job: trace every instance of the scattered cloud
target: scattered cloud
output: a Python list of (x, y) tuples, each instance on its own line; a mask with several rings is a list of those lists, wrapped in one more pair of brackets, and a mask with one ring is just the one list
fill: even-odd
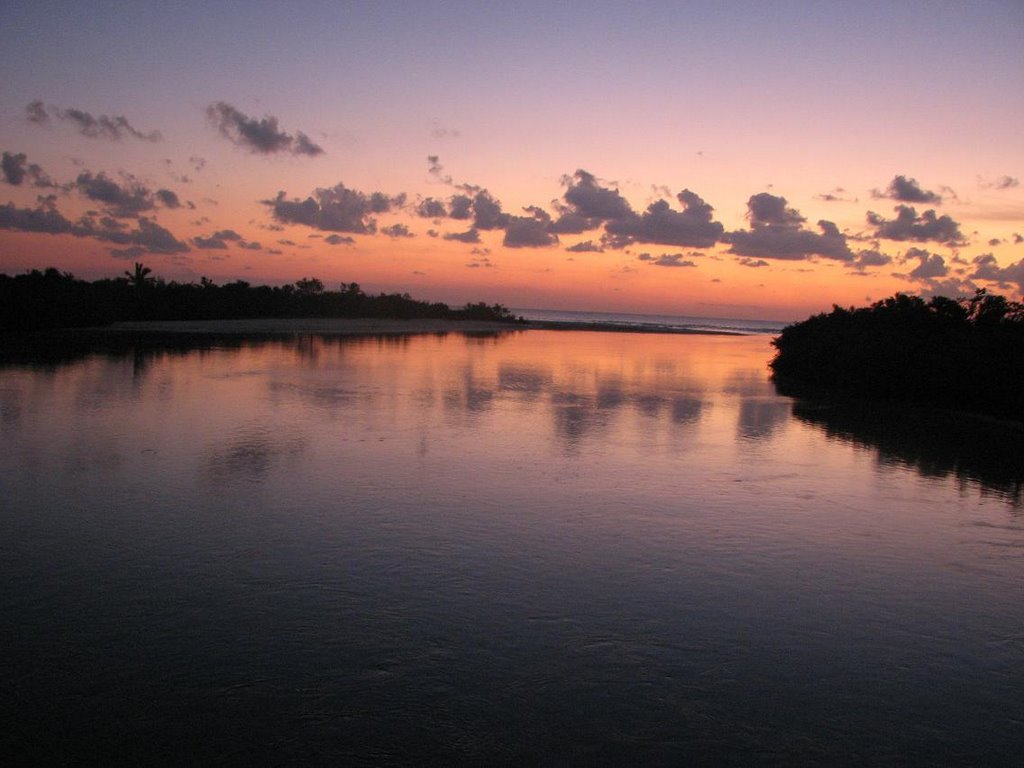
[(876, 198), (886, 198), (902, 202), (910, 203), (941, 204), (942, 196), (938, 194), (921, 188), (916, 179), (906, 177), (902, 175), (896, 175), (884, 191), (872, 190), (872, 196)]
[(623, 218), (608, 221), (605, 227), (606, 237), (603, 241), (612, 247), (620, 248), (634, 242), (701, 248), (711, 247), (722, 237), (724, 229), (722, 224), (712, 220), (713, 208), (692, 191), (685, 189), (676, 196), (682, 207), (681, 211), (673, 210), (667, 201), (659, 200), (650, 204), (643, 214), (632, 214)]
[(1003, 175), (992, 179), (986, 179), (978, 176), (978, 183), (980, 187), (988, 189), (1004, 190), (1019, 187), (1020, 181), (1017, 177), (1013, 177), (1008, 175)]
[(475, 228), (471, 228), (465, 232), (449, 233), (445, 233), (442, 239), (465, 243), (477, 243), (481, 242), (479, 231)]
[(87, 214), (76, 221), (69, 220), (57, 210), (55, 197), (51, 195), (40, 199), (35, 208), (18, 208), (12, 202), (0, 207), (0, 229), (89, 238), (124, 246), (138, 246), (150, 253), (168, 254), (188, 252), (189, 246), (176, 239), (172, 233), (147, 217), (138, 217), (135, 229), (129, 229), (122, 223), (108, 217), (98, 218)]
[(41, 124), (48, 123), (52, 114), (56, 119), (72, 124), (81, 135), (91, 138), (97, 138), (118, 141), (126, 137), (131, 137), (148, 142), (159, 142), (163, 138), (159, 131), (143, 131), (136, 128), (123, 116), (92, 115), (91, 113), (76, 108), (62, 109), (55, 107), (46, 107), (41, 100), (34, 100), (26, 106), (27, 117), (30, 122)]
[(747, 257), (741, 257), (736, 259), (737, 263), (743, 266), (754, 268), (769, 267), (770, 263), (762, 259), (755, 259)]
[(800, 260), (815, 256), (849, 262), (854, 258), (845, 237), (833, 222), (822, 219), (817, 222), (820, 234), (803, 228), (805, 218), (795, 209), (789, 207), (785, 198), (765, 192), (752, 195), (748, 201), (748, 215), (751, 225), (751, 230), (726, 233), (721, 239), (731, 245), (730, 254), (756, 259)]
[(200, 249), (217, 249), (222, 250), (228, 248), (228, 242), (238, 242), (242, 240), (241, 236), (233, 230), (228, 229), (218, 231), (207, 237), (199, 236), (193, 238), (191, 243)]
[(306, 134), (298, 132), (294, 137), (280, 129), (277, 118), (269, 115), (261, 119), (251, 118), (226, 102), (220, 101), (210, 104), (206, 109), (207, 117), (222, 135), (238, 146), (245, 148), (255, 154), (270, 154), (285, 153), (294, 155), (315, 156), (326, 153), (322, 147), (312, 142)]
[(392, 225), (381, 228), (380, 232), (385, 235), (392, 238), (411, 238), (415, 236), (408, 228), (405, 224), (397, 223)]
[(368, 195), (356, 190), (350, 189), (340, 183), (331, 188), (319, 188), (304, 200), (298, 198), (288, 199), (282, 190), (274, 199), (261, 201), (271, 208), (274, 219), (283, 224), (301, 224), (321, 231), (346, 232), (357, 234), (373, 234), (376, 230), (376, 222), (372, 214), (389, 212), (392, 208), (404, 204), (404, 195), (390, 197), (377, 191)]
[(910, 249), (918, 252), (917, 257), (920, 263), (908, 274), (911, 279), (924, 280), (945, 277), (949, 274), (949, 269), (941, 255), (928, 253), (919, 249)]
[(899, 205), (894, 208), (897, 214), (895, 219), (887, 220), (877, 213), (870, 211), (866, 214), (868, 223), (876, 227), (874, 237), (898, 241), (934, 242), (952, 245), (963, 244), (965, 240), (959, 228), (959, 224), (947, 215), (938, 216), (933, 209), (926, 210), (918, 217), (915, 207)]
[(579, 253), (592, 252), (603, 252), (603, 248), (598, 244), (591, 240), (587, 240), (568, 247), (565, 250), (569, 252)]
[(651, 266), (674, 267), (696, 267), (697, 265), (694, 261), (685, 259), (683, 253), (662, 254), (654, 258), (650, 253), (642, 253), (637, 256), (637, 260), (648, 262)]
[(22, 185), (26, 178), (30, 179), (34, 187), (43, 188), (54, 188), (58, 186), (46, 175), (38, 164), (28, 163), (27, 156), (23, 153), (14, 154), (4, 151), (0, 163), (4, 179), (9, 184), (16, 186)]
[(1024, 293), (1024, 259), (1019, 261), (1004, 268), (999, 266), (997, 261), (993, 254), (989, 253), (980, 255), (974, 258), (972, 263), (975, 268), (969, 278), (988, 281), (997, 283), (1004, 290), (1010, 289), (1015, 285), (1018, 291)]
[[(336, 234), (331, 234), (324, 238), (324, 242), (325, 242), (331, 245), (336, 245), (343, 244), (350, 245), (355, 243), (355, 239), (349, 236), (344, 236)], [(288, 244), (294, 244), (293, 242)]]

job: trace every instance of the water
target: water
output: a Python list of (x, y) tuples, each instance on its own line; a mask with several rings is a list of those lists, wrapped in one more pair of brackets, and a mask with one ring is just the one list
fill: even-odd
[(776, 335), (789, 323), (755, 319), (742, 319), (625, 313), (592, 312), (580, 311), (536, 309), (513, 309), (513, 313), (528, 320), (558, 322), (598, 324), (606, 326), (620, 326), (625, 329), (642, 328), (649, 330), (683, 330), (724, 333), (751, 334), (769, 334)]
[(2, 640), (0, 752), (15, 762), (425, 764), (1018, 764), (1024, 731), (1024, 517), (1018, 446), (963, 426), (945, 448), (925, 416), (870, 418), (782, 398), (767, 379), (768, 338), (528, 331), (485, 337), (446, 335), (377, 339), (295, 339), (167, 350), (135, 347), (0, 369), (0, 636)]

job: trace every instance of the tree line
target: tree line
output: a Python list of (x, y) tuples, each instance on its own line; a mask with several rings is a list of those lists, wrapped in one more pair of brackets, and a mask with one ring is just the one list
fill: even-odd
[(772, 343), (777, 351), (770, 365), (780, 390), (793, 394), (826, 391), (954, 409), (1024, 422), (1024, 305), (979, 289), (972, 297), (951, 298), (936, 296), (927, 301), (917, 296), (898, 294), (861, 309), (835, 307), (830, 311), (786, 327)]
[(250, 319), (257, 318), (375, 318), (476, 320), (508, 322), (519, 321), (506, 306), (481, 302), (453, 309), (444, 303), (415, 300), (407, 294), (365, 294), (357, 283), (341, 283), (337, 291), (326, 290), (319, 278), (305, 278), (283, 286), (253, 286), (241, 280), (219, 285), (204, 276), (199, 283), (168, 282), (154, 276), (149, 268), (137, 262), (133, 269), (116, 278), (85, 281), (51, 267), (14, 276), (0, 274), (0, 331), (22, 331), (102, 326), (121, 321)]

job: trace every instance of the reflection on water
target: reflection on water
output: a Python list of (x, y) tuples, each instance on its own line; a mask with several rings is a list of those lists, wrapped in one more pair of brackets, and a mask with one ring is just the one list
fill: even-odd
[(299, 339), (107, 346), (12, 359), (0, 371), (0, 530), (6, 575), (0, 587), (2, 753), (39, 762), (140, 761), (157, 753), (172, 762), (681, 764), (834, 763), (1009, 764), (1018, 757), (1024, 690), (1021, 592), (1024, 558), (1019, 446), (966, 423), (816, 405), (777, 394), (767, 377), (768, 339), (529, 331), (504, 335)]

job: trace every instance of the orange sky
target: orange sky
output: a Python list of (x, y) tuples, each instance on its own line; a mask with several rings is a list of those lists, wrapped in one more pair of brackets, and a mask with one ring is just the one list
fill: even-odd
[[(1024, 106), (1024, 9), (1015, 2), (988, 2), (968, 9), (925, 3), (911, 12), (879, 3), (849, 10), (782, 3), (768, 16), (759, 4), (643, 3), (629, 11), (599, 3), (586, 15), (526, 2), (505, 11), (454, 2), (411, 10), (389, 3), (354, 9), (309, 1), (293, 12), (257, 6), (244, 14), (187, 3), (173, 10), (142, 5), (126, 16), (74, 5), (57, 14), (44, 3), (13, 5), (11, 42), (0, 55), (7, 81), (0, 91), (0, 272), (52, 266), (86, 278), (115, 275), (140, 260), (165, 279), (284, 283), (308, 276), (453, 303), (482, 300), (514, 306), (791, 320), (838, 304), (860, 304), (898, 292), (958, 294), (984, 287), (1018, 298), (1024, 290)], [(420, 215), (425, 198), (437, 200), (435, 216)]]

